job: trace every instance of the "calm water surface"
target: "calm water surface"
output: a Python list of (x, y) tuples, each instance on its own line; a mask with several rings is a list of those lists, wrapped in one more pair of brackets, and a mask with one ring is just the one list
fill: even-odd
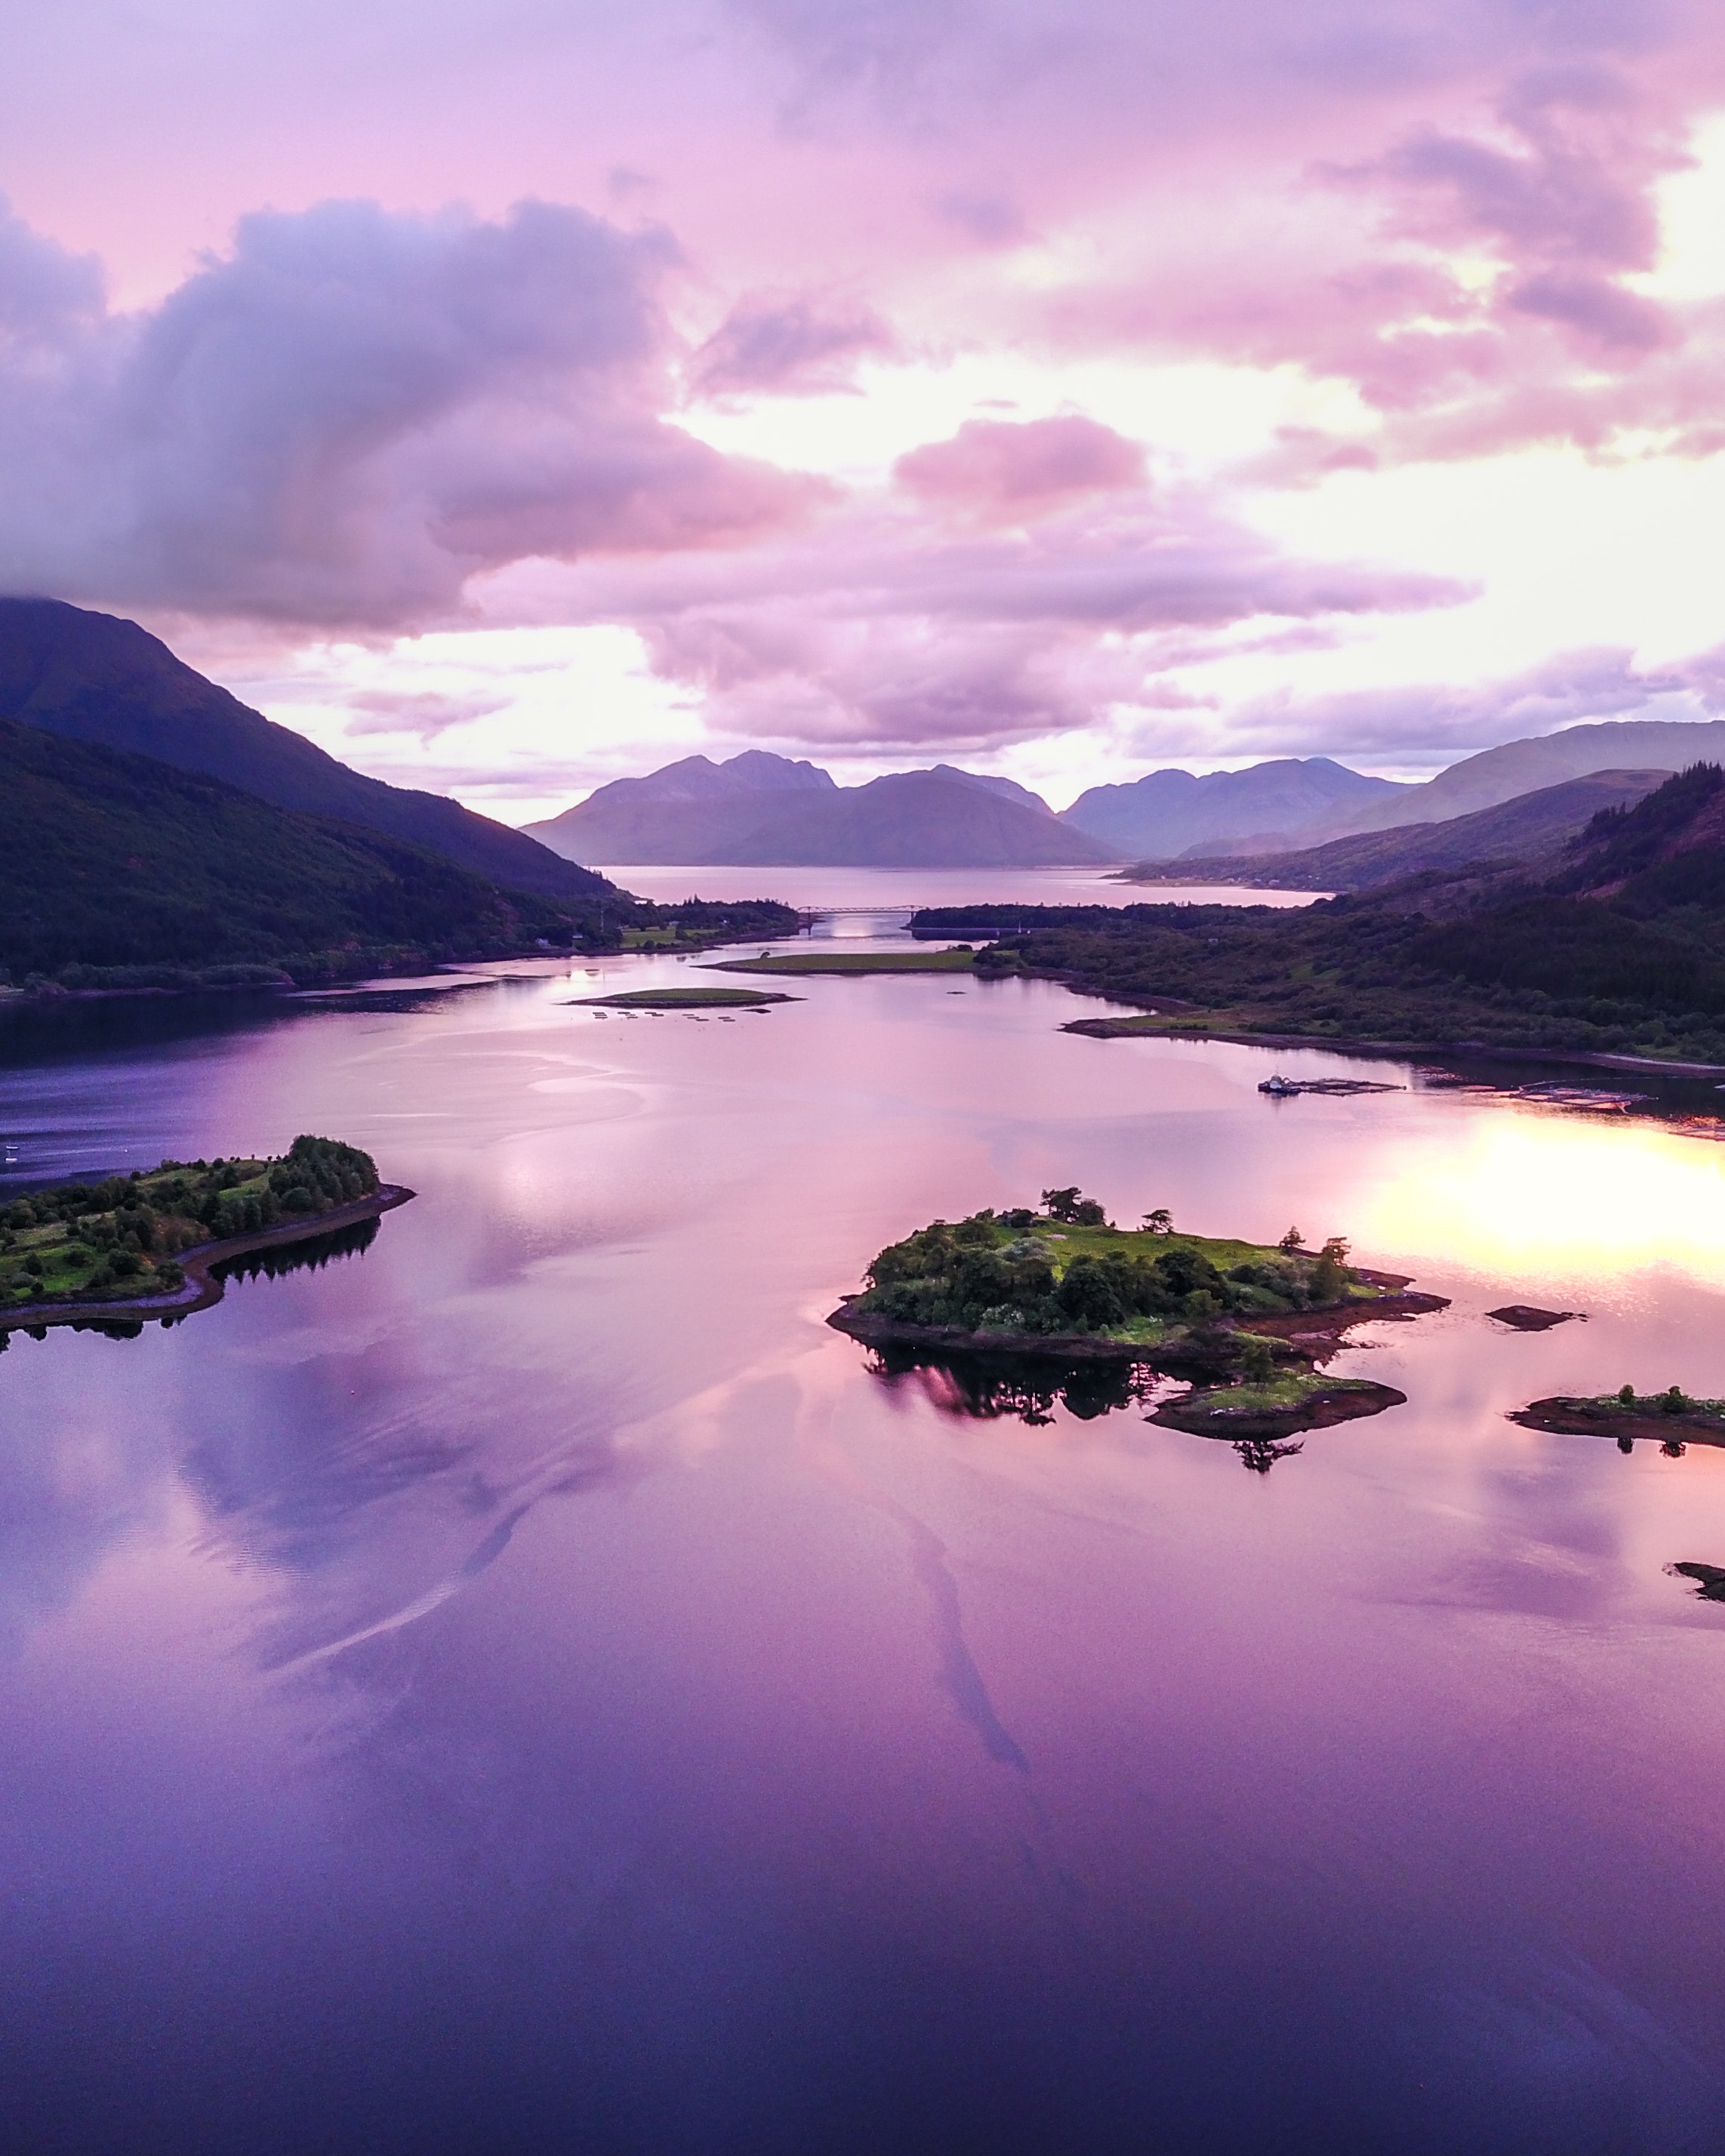
[(759, 867), (679, 867), (609, 865), (599, 871), (638, 896), (674, 904), (693, 896), (718, 901), (769, 897), (799, 907), (906, 915), (916, 907), (991, 903), (1122, 906), (1138, 903), (1216, 903), (1301, 906), (1312, 903), (1313, 893), (1269, 891), (1212, 884), (1143, 886), (1120, 883), (1110, 870), (1091, 868), (1000, 870), (988, 868), (919, 870), (801, 866)]
[[(1725, 1558), (1725, 1459), (1524, 1432), (1503, 1411), (1540, 1393), (1637, 1383), (1725, 1394), (1725, 1149), (1661, 1127), (1433, 1089), (1275, 1103), (1260, 1050), (1063, 1036), (1077, 1001), (1049, 984), (813, 980), (768, 1017), (599, 1019), (570, 998), (696, 969), (639, 959), (583, 973), (278, 1005), (88, 1007), (0, 1035), (0, 1124), (25, 1178), (344, 1136), (421, 1193), (360, 1255), (233, 1286), (221, 1307), (130, 1342), (57, 1332), (0, 1358), (0, 2144), (23, 2151), (1083, 2152), (1701, 2150), (1725, 2129), (1725, 1614), (1665, 1568)], [(1399, 1385), (1410, 1404), (1250, 1473), (1234, 1449), (1118, 1413), (976, 1419), (936, 1375), (886, 1380), (822, 1320), (878, 1245), (925, 1220), (1077, 1181), (1125, 1219), (1160, 1204), (1194, 1229), (1331, 1234), (1455, 1299), (1440, 1317), (1371, 1331), (1340, 1365)], [(1589, 1313), (1543, 1337), (1503, 1333), (1482, 1312), (1513, 1298)]]

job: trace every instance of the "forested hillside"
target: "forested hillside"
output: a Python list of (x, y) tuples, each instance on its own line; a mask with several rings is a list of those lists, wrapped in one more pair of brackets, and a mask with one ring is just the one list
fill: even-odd
[(548, 942), (563, 947), (598, 928), (600, 902), (506, 891), (432, 851), (326, 819), (285, 812), (218, 780), (0, 719), (0, 963), (17, 983), (30, 974), (61, 975), (66, 968), (276, 968), (303, 979), (386, 969), (405, 962), (499, 955)]

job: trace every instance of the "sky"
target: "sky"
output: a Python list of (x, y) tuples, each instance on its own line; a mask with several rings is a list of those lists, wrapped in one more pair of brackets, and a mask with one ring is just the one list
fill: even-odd
[(1390, 776), (1420, 776), (1493, 742), (1599, 717), (1705, 717), (1725, 709), (1725, 9), (1663, 0), (20, 0), (0, 15), (0, 581), (141, 619), (199, 668), (358, 767), (519, 823), (680, 755), (762, 747), (820, 761), (845, 782), (943, 759), (1018, 778), (1054, 800), (1167, 763), (1201, 770), (1319, 752)]

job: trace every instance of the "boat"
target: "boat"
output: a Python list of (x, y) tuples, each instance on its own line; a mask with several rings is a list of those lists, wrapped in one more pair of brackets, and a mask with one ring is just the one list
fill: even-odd
[(1260, 1093), (1277, 1097), (1296, 1096), (1303, 1088), (1296, 1082), (1289, 1081), (1279, 1074), (1272, 1074), (1268, 1079), (1260, 1083), (1258, 1089)]

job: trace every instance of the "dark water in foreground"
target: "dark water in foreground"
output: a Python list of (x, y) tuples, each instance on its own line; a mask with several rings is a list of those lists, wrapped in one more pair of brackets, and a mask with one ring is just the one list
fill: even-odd
[[(1127, 2152), (1701, 2150), (1725, 2128), (1725, 1617), (1666, 1565), (1725, 1559), (1725, 1460), (1522, 1431), (1502, 1411), (1540, 1393), (1635, 1383), (1725, 1393), (1725, 1149), (1656, 1127), (1435, 1091), (1269, 1102), (1261, 1051), (1064, 1037), (1073, 998), (1040, 983), (950, 993), (938, 980), (809, 982), (768, 1018), (596, 1019), (561, 978), (264, 1012), (110, 1009), (0, 1039), (0, 1122), (27, 1174), (283, 1145), (303, 1128), (352, 1138), (421, 1193), (361, 1254), (232, 1285), (221, 1307), (131, 1342), (56, 1332), (0, 1360), (0, 2146), (27, 2151)], [(880, 1243), (925, 1219), (1077, 1181), (1126, 1219), (1161, 1203), (1192, 1227), (1352, 1235), (1361, 1254), (1455, 1297), (1450, 1312), (1377, 1334), (1340, 1363), (1406, 1390), (1407, 1408), (1327, 1432), (1258, 1475), (1229, 1447), (1114, 1413), (977, 1419), (937, 1376), (881, 1377), (821, 1319)], [(1587, 1324), (1515, 1337), (1481, 1315), (1507, 1299), (1586, 1309)], [(639, 961), (608, 969), (617, 986), (692, 970)]]

